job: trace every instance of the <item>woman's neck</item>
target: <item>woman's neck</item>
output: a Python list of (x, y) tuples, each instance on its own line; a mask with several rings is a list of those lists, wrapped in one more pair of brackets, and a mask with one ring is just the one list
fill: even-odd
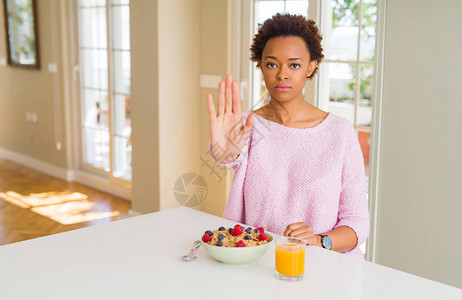
[(310, 108), (311, 105), (302, 98), (298, 98), (290, 101), (285, 102), (281, 102), (273, 98), (272, 97), (270, 101), (265, 107), (265, 114), (267, 118), (284, 125), (294, 123), (300, 120), (304, 120), (307, 116), (307, 112)]

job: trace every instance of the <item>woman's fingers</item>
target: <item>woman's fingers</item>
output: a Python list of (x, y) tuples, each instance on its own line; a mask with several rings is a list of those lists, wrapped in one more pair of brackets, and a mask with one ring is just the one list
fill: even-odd
[(315, 245), (317, 242), (316, 236), (307, 234), (302, 234), (295, 236), (295, 238), (303, 240), (306, 244), (311, 245)]
[(240, 99), (239, 86), (237, 82), (232, 80), (232, 75), (228, 74), (226, 77), (225, 81), (220, 81), (219, 85), (218, 98), (218, 117), (226, 113), (230, 113), (237, 114), (241, 117), (241, 106)]
[(232, 77), (229, 73), (226, 77), (225, 99), (225, 113), (232, 113), (232, 103), (233, 99), (232, 90)]
[(216, 113), (213, 101), (213, 98), (211, 94), (209, 93), (207, 93), (207, 102), (209, 114), (210, 120), (211, 122), (215, 122), (216, 120)]
[(317, 238), (312, 229), (312, 228), (305, 223), (303, 222), (298, 222), (300, 223), (295, 223), (288, 225), (284, 233), (284, 236), (292, 237), (303, 240), (306, 244), (315, 245), (319, 244), (318, 243)]
[(220, 116), (224, 114), (225, 108), (225, 85), (224, 81), (220, 81), (219, 85), (218, 94), (218, 116)]
[(239, 86), (237, 82), (238, 81), (233, 81), (232, 84), (232, 103), (233, 113), (239, 115), (237, 116), (241, 116), (241, 106), (240, 99)]
[(307, 234), (314, 235), (314, 234), (311, 228), (307, 226), (306, 226), (296, 229), (289, 232), (288, 236), (293, 237), (297, 237), (298, 235)]
[(292, 231), (297, 229), (303, 226), (306, 226), (306, 224), (302, 222), (298, 222), (300, 223), (295, 223), (288, 225), (284, 233), (284, 236), (288, 236), (288, 234)]

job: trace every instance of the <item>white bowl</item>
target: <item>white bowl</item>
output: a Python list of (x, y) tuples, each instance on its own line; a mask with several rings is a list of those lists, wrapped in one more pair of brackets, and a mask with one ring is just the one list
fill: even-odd
[(269, 234), (265, 233), (268, 238), (268, 243), (262, 245), (247, 247), (221, 247), (207, 244), (201, 241), (202, 245), (213, 258), (226, 264), (247, 264), (252, 262), (258, 259), (265, 254), (265, 253), (273, 243), (273, 237)]

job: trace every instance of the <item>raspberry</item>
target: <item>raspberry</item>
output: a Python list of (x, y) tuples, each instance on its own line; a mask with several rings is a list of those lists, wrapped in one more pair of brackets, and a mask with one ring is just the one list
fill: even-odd
[(232, 236), (238, 236), (242, 234), (243, 233), (242, 228), (238, 227), (235, 227), (232, 231), (232, 233), (231, 231)]
[(235, 228), (242, 228), (241, 225), (238, 224), (233, 227)]
[(267, 236), (263, 233), (261, 233), (258, 237), (259, 241), (263, 241), (267, 240)]
[(204, 234), (202, 238), (202, 241), (206, 243), (211, 241), (212, 238), (210, 238), (212, 237), (206, 234)]
[(263, 227), (260, 227), (256, 229), (259, 230), (260, 233), (264, 233), (264, 228)]
[(237, 243), (236, 247), (246, 247), (244, 242), (241, 240)]

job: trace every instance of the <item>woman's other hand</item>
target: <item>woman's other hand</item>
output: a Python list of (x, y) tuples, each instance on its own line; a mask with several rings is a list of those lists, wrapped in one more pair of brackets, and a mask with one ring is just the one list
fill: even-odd
[(209, 92), (207, 95), (207, 99), (210, 121), (210, 130), (211, 150), (212, 154), (216, 161), (223, 163), (233, 162), (237, 157), (246, 143), (250, 135), (251, 130), (253, 126), (253, 113), (248, 115), (245, 126), (242, 121), (239, 87), (237, 82), (232, 80), (232, 75), (226, 75), (226, 82), (222, 81), (219, 83), (218, 94), (218, 114), (216, 113), (212, 96)]
[(320, 236), (314, 234), (312, 228), (305, 223), (303, 222), (297, 222), (299, 223), (295, 223), (288, 225), (284, 232), (284, 236), (293, 237), (297, 237), (295, 238), (301, 239), (308, 245), (312, 245), (321, 246), (321, 243)]

